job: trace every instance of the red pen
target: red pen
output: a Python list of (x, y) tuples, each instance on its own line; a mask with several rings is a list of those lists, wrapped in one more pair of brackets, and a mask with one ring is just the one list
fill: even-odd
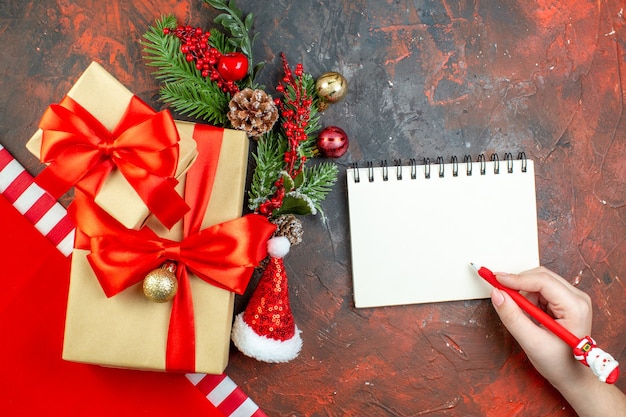
[(561, 325), (553, 318), (527, 299), (518, 291), (507, 287), (498, 282), (495, 275), (488, 269), (484, 267), (478, 267), (472, 263), (471, 265), (483, 279), (496, 288), (505, 292), (527, 313), (541, 324), (560, 338), (572, 348), (574, 356), (577, 360), (588, 366), (601, 381), (611, 384), (615, 383), (619, 375), (619, 371), (618, 362), (609, 354), (597, 347), (595, 341), (589, 336), (580, 339), (573, 334)]

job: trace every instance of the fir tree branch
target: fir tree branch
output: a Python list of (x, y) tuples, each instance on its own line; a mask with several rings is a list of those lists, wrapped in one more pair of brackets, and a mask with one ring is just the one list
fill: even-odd
[(256, 165), (248, 195), (249, 199), (249, 208), (252, 210), (257, 210), (260, 204), (270, 198), (273, 194), (276, 188), (274, 184), (279, 177), (280, 173), (283, 168), (283, 156), (286, 149), (286, 141), (282, 140), (277, 140), (272, 134), (268, 133), (259, 139), (256, 151), (253, 155)]
[(317, 210), (321, 212), (321, 203), (332, 189), (332, 187), (337, 180), (338, 168), (335, 164), (328, 162), (324, 162), (319, 164), (311, 166), (307, 166), (305, 169), (305, 181), (299, 189), (298, 191), (309, 198), (312, 202)]
[(155, 22), (155, 25), (150, 27), (144, 35), (145, 40), (141, 42), (144, 49), (144, 56), (148, 66), (156, 67), (157, 69), (153, 74), (155, 78), (163, 82), (174, 82), (195, 81), (202, 76), (193, 63), (186, 60), (183, 54), (179, 53), (180, 45), (180, 41), (175, 37), (164, 34), (163, 29), (166, 28), (174, 29), (177, 25), (176, 17), (169, 15), (163, 16)]
[(219, 88), (211, 84), (205, 83), (179, 82), (165, 83), (160, 92), (160, 96), (163, 101), (173, 107), (176, 112), (192, 117), (204, 120), (212, 124), (223, 126), (229, 123), (227, 117), (229, 99)]
[(209, 44), (216, 49), (222, 53), (234, 52), (237, 49), (229, 43), (225, 34), (218, 30), (213, 27), (210, 31), (211, 35), (209, 38)]
[[(169, 15), (160, 17), (147, 31), (142, 42), (145, 57), (148, 66), (157, 68), (153, 75), (163, 83), (160, 92), (161, 100), (170, 105), (178, 113), (198, 118), (211, 123), (223, 126), (228, 124), (227, 114), (228, 110), (229, 95), (225, 93), (216, 85), (202, 76), (193, 63), (186, 60), (184, 54), (180, 53), (180, 41), (177, 37), (164, 34), (163, 28), (175, 29), (177, 25), (176, 17)], [(220, 33), (212, 33), (216, 42), (224, 43), (224, 36)]]

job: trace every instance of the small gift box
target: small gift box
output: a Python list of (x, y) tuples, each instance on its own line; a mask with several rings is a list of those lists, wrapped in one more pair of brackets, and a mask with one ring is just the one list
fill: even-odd
[(171, 227), (189, 208), (174, 190), (177, 181), (192, 164), (197, 154), (196, 143), (189, 135), (178, 128), (168, 111), (155, 112), (132, 93), (97, 63), (93, 62), (79, 78), (61, 102), (50, 106), (42, 118), (39, 129), (25, 146), (48, 166), (35, 180), (56, 198), (74, 186), (91, 195), (96, 204), (129, 229), (138, 229), (143, 225), (150, 213), (154, 213), (167, 227)]
[[(180, 131), (190, 133), (198, 143), (199, 157), (177, 187), (192, 209), (183, 219), (169, 230), (151, 216), (143, 229), (137, 231), (121, 228), (96, 206), (83, 210), (90, 202), (82, 201), (73, 208), (78, 230), (72, 261), (63, 353), (65, 360), (128, 368), (209, 373), (221, 373), (227, 365), (233, 312), (234, 293), (243, 293), (256, 264), (266, 256), (266, 242), (276, 228), (265, 217), (254, 214), (241, 217), (247, 165), (248, 139), (242, 132), (186, 123), (181, 125)], [(157, 303), (144, 296), (144, 277), (161, 266), (176, 263), (177, 291), (171, 301)], [(86, 199), (85, 194), (79, 193), (76, 199)]]

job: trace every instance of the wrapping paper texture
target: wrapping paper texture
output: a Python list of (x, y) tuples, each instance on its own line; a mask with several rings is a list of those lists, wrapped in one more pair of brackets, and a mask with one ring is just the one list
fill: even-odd
[[(101, 66), (93, 61), (68, 92), (67, 95), (78, 103), (99, 120), (107, 129), (112, 130), (123, 116), (133, 96), (131, 92)], [(117, 169), (113, 171), (104, 182), (95, 199), (96, 204), (126, 227), (130, 229), (138, 229), (143, 226), (150, 213), (148, 209), (137, 193)], [(189, 129), (179, 129), (186, 122), (176, 122), (180, 137), (179, 148), (180, 154), (175, 177), (179, 180), (193, 163), (197, 154), (196, 144), (189, 133)], [(39, 129), (29, 140), (26, 145), (27, 149), (39, 158), (43, 131)]]
[[(111, 298), (106, 297), (86, 258), (88, 251), (75, 248), (72, 261), (63, 353), (63, 359), (79, 362), (94, 363), (115, 367), (158, 370), (165, 370), (166, 348), (171, 302), (160, 304), (149, 301), (143, 294), (140, 283)], [(234, 293), (215, 287), (190, 274), (196, 331), (196, 369), (188, 371), (214, 374), (223, 372), (228, 361), (234, 298)], [(243, 132), (224, 130), (215, 183), (203, 221), (203, 228), (239, 217), (242, 211), (247, 163), (248, 139)], [(182, 240), (182, 220), (169, 231), (151, 215), (145, 224), (162, 237), (178, 241)], [(182, 134), (194, 134), (194, 124), (184, 122), (179, 125)], [(176, 190), (182, 195), (186, 178), (182, 178)]]

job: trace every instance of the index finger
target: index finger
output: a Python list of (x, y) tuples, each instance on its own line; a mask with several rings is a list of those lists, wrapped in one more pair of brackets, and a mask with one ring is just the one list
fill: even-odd
[(560, 299), (569, 295), (577, 297), (586, 297), (587, 294), (575, 287), (561, 276), (544, 267), (539, 267), (516, 274), (496, 274), (501, 283), (511, 288), (522, 291), (534, 293), (538, 293), (549, 302), (555, 302)]
[(558, 319), (566, 319), (569, 321), (576, 322), (590, 328), (591, 324), (591, 301), (588, 295), (570, 284), (561, 277), (545, 268), (539, 268), (537, 269), (523, 272), (518, 275), (510, 274), (498, 274), (497, 277), (501, 283), (511, 288), (527, 292), (533, 294), (537, 294), (547, 303), (547, 307), (554, 317)]

